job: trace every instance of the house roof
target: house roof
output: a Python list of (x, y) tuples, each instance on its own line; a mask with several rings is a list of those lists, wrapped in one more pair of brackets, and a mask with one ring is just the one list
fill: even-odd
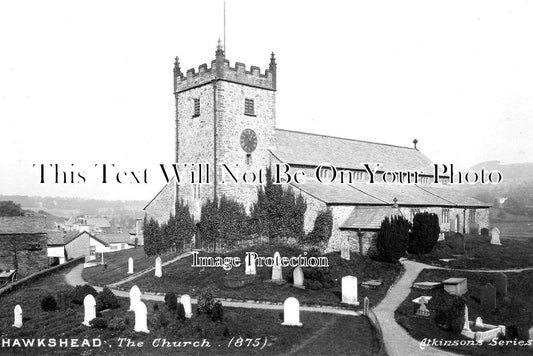
[(384, 207), (369, 207), (361, 206), (354, 208), (348, 217), (339, 227), (342, 229), (380, 229), (382, 221), (389, 216), (401, 215), (400, 209), (388, 206)]
[(352, 187), (346, 184), (335, 183), (327, 184), (320, 183), (314, 180), (309, 180), (302, 184), (294, 184), (293, 186), (303, 191), (327, 204), (352, 204), (375, 205), (382, 205), (387, 203)]
[(89, 217), (85, 220), (87, 220), (87, 224), (85, 225), (90, 225), (103, 228), (107, 228), (111, 227), (111, 225), (109, 221), (105, 218), (95, 217)]
[(113, 233), (99, 234), (98, 233), (97, 238), (107, 244), (116, 243), (129, 243), (133, 241), (130, 238), (130, 234), (126, 232), (124, 233)]
[(14, 216), (12, 217), (0, 217), (0, 234), (41, 234), (46, 233), (46, 216)]
[(76, 239), (81, 235), (86, 234), (98, 241), (108, 247), (108, 243), (100, 238), (101, 235), (97, 236), (93, 235), (86, 231), (72, 231), (65, 233), (57, 232), (55, 231), (47, 235), (48, 245), (66, 245)]
[(271, 151), (278, 159), (285, 163), (315, 166), (326, 163), (333, 165), (338, 168), (364, 169), (363, 163), (381, 163), (379, 170), (422, 170), (428, 174), (432, 174), (432, 162), (419, 151), (413, 148), (335, 137), (280, 129), (276, 129), (276, 146)]

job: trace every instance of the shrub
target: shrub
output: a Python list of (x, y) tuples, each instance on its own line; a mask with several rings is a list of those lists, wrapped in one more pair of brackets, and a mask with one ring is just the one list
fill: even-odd
[(310, 280), (308, 281), (307, 282), (307, 287), (312, 290), (319, 290), (323, 288), (323, 284), (318, 281), (314, 280)]
[(64, 310), (62, 309), (67, 309), (70, 303), (70, 296), (68, 291), (61, 291), (57, 293), (57, 300), (58, 308)]
[(153, 307), (153, 311), (155, 312), (159, 311), (159, 305), (158, 303), (154, 303)]
[(200, 295), (198, 298), (197, 306), (197, 310), (199, 314), (205, 313), (206, 314), (211, 314), (212, 311), (215, 303), (212, 293), (211, 289), (208, 287), (201, 291)]
[(164, 328), (168, 326), (170, 322), (169, 321), (166, 314), (161, 310), (157, 311), (157, 313), (156, 311), (150, 319), (151, 323), (155, 329), (157, 329)]
[(378, 232), (377, 247), (380, 259), (389, 262), (397, 262), (399, 258), (404, 256), (408, 246), (410, 222), (402, 216), (392, 216), (391, 218), (387, 217), (382, 221), (380, 231)]
[[(330, 268), (304, 268), (303, 270), (305, 279), (308, 283), (311, 289), (315, 288), (315, 290), (325, 288), (331, 288), (334, 284), (334, 280), (329, 269)], [(319, 282), (319, 284), (315, 283), (309, 283), (312, 282)]]
[(167, 307), (170, 311), (176, 311), (177, 307), (177, 297), (175, 293), (171, 292), (165, 295), (165, 303)]
[[(119, 307), (120, 306), (118, 300), (118, 299), (108, 287), (104, 287), (102, 292), (98, 294), (97, 299), (97, 309), (99, 310), (110, 309), (108, 308), (114, 309)], [(100, 309), (98, 309), (98, 304), (100, 304)]]
[(226, 325), (223, 331), (222, 336), (226, 338), (230, 337), (231, 335), (229, 331), (229, 329), (227, 325)]
[(185, 320), (186, 318), (186, 316), (183, 304), (181, 303), (177, 303), (176, 313), (177, 317), (177, 319), (181, 320)]
[(431, 252), (438, 240), (440, 229), (439, 220), (437, 215), (433, 213), (424, 212), (415, 214), (412, 226), (412, 232), (409, 236), (408, 252), (414, 254), (425, 254)]
[(126, 329), (127, 325), (128, 325), (126, 317), (116, 316), (110, 320), (108, 325), (109, 329), (115, 330), (119, 330), (121, 331)]
[(57, 308), (57, 304), (55, 298), (51, 295), (45, 295), (41, 300), (41, 306), (42, 310), (47, 312), (50, 311), (55, 311)]
[(96, 317), (89, 322), (90, 326), (94, 328), (105, 329), (107, 326), (108, 325), (106, 319), (100, 317)]
[(91, 286), (86, 284), (81, 286), (79, 285), (75, 287), (75, 289), (71, 292), (70, 297), (72, 302), (78, 304), (83, 304), (85, 296), (89, 294), (93, 295), (95, 298), (98, 296), (98, 292)]
[(332, 213), (330, 209), (326, 209), (318, 213), (315, 219), (313, 230), (306, 236), (305, 241), (313, 244), (317, 244), (329, 241), (332, 233), (333, 221)]
[(218, 301), (214, 303), (211, 315), (211, 320), (214, 322), (223, 320), (223, 307), (221, 302), (219, 301)]

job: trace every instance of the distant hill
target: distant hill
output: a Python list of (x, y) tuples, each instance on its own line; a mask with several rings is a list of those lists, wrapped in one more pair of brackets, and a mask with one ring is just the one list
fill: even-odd
[(513, 184), (527, 182), (533, 182), (533, 162), (523, 163), (518, 163), (502, 164), (498, 161), (487, 161), (474, 165), (469, 169), (477, 171), (483, 167), (487, 170), (497, 170), (501, 172), (503, 177), (501, 185)]

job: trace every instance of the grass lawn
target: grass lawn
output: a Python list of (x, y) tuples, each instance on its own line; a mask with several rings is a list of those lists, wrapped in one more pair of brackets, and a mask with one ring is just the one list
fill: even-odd
[[(479, 315), (483, 320), (483, 322), (495, 325), (517, 325), (520, 338), (528, 339), (528, 330), (533, 324), (533, 271), (518, 273), (507, 273), (508, 281), (508, 297), (497, 297), (497, 309), (493, 311), (483, 311), (480, 305), (481, 287), (488, 282), (494, 284), (494, 273), (479, 273), (426, 269), (421, 272), (416, 281), (440, 281), (453, 277), (467, 277), (468, 292), (463, 296), (469, 308), (469, 320), (474, 321)], [(432, 311), (431, 320), (414, 318), (414, 306), (413, 299), (422, 295), (432, 296), (433, 298), (428, 305), (428, 309), (440, 308), (451, 303), (453, 297), (441, 289), (422, 291), (413, 288), (409, 295), (396, 311), (395, 315), (396, 321), (406, 329), (417, 341), (425, 338), (441, 340), (468, 340), (462, 336), (445, 330), (437, 326), (434, 320), (436, 313)], [(533, 349), (527, 347), (513, 346), (491, 346), (486, 344), (482, 346), (461, 346), (446, 348), (451, 351), (471, 355), (488, 356), (504, 354), (509, 355), (529, 355), (533, 354)]]
[[(379, 346), (376, 335), (366, 318), (319, 313), (301, 312), (300, 321), (304, 324), (302, 328), (285, 327), (281, 326), (280, 312), (271, 310), (224, 308), (224, 322), (213, 322), (204, 315), (194, 314), (191, 320), (181, 321), (174, 318), (163, 303), (158, 303), (158, 312), (153, 311), (155, 302), (143, 301), (147, 304), (149, 334), (137, 333), (133, 331), (133, 312), (128, 312), (129, 300), (120, 299), (121, 306), (117, 309), (102, 312), (102, 317), (108, 321), (115, 317), (121, 317), (130, 321), (124, 330), (98, 329), (83, 326), (83, 307), (75, 305), (68, 309), (49, 312), (42, 311), (40, 307), (41, 296), (48, 293), (55, 294), (58, 290), (70, 288), (64, 284), (64, 273), (56, 273), (32, 284), (0, 297), (0, 330), (2, 340), (46, 338), (61, 339), (78, 339), (79, 344), (85, 339), (99, 339), (102, 347), (49, 347), (9, 348), (0, 346), (0, 355), (19, 354), (35, 354), (42, 355), (71, 354), (98, 355), (103, 354), (124, 355), (139, 354), (235, 355), (261, 354), (274, 355), (322, 355), (326, 354), (349, 355), (355, 350), (361, 355), (371, 355), (377, 351)], [(163, 338), (170, 342), (179, 341), (201, 341), (205, 338), (211, 347), (195, 348), (191, 346), (183, 347), (154, 347), (153, 343)], [(24, 324), (21, 329), (13, 328), (13, 308), (17, 303), (22, 307)], [(120, 347), (120, 338), (127, 338), (136, 343), (143, 342), (142, 346), (126, 347), (124, 340)], [(159, 313), (165, 315), (167, 324), (153, 317)], [(259, 345), (246, 347), (247, 343), (254, 345), (252, 340), (257, 338)], [(234, 344), (242, 337), (243, 345)], [(229, 333), (224, 334), (226, 327)], [(233, 343), (228, 346), (233, 337)]]
[[(411, 259), (433, 265), (461, 269), (507, 269), (529, 267), (533, 267), (533, 239), (513, 239), (501, 238), (501, 246), (490, 244), (490, 237), (475, 235), (465, 235), (465, 247), (466, 253), (463, 255), (457, 255), (450, 242), (446, 241), (437, 242), (437, 244), (429, 254), (409, 257)], [(446, 263), (438, 259), (454, 259)]]
[[(302, 252), (297, 249), (281, 245), (261, 245), (227, 254), (224, 256), (239, 256), (243, 262), (240, 267), (227, 271), (221, 268), (207, 268), (191, 267), (193, 257), (188, 257), (164, 267), (162, 278), (155, 278), (151, 275), (145, 275), (120, 286), (127, 290), (136, 284), (142, 291), (169, 292), (197, 296), (200, 290), (206, 287), (211, 287), (215, 296), (221, 298), (232, 298), (242, 300), (260, 300), (282, 302), (288, 297), (292, 296), (297, 298), (300, 302), (310, 305), (341, 305), (341, 278), (349, 274), (357, 277), (359, 283), (371, 279), (382, 279), (383, 285), (372, 291), (359, 286), (359, 300), (362, 301), (365, 296), (369, 297), (371, 306), (377, 304), (384, 296), (387, 290), (404, 268), (399, 264), (391, 264), (372, 260), (368, 257), (352, 254), (350, 261), (342, 260), (338, 252), (325, 255), (329, 261), (329, 269), (334, 282), (331, 288), (325, 288), (318, 290), (307, 289), (303, 290), (292, 287), (289, 283), (280, 286), (264, 281), (271, 278), (272, 268), (266, 267), (257, 267), (257, 275), (252, 283), (237, 289), (225, 287), (223, 278), (228, 275), (244, 275), (244, 258), (246, 251), (254, 251), (260, 256), (273, 256), (274, 252), (278, 251), (282, 257), (298, 256)], [(288, 267), (282, 270), (284, 279), (292, 281), (292, 268)], [(200, 256), (207, 256), (205, 252)]]
[[(147, 256), (142, 247), (114, 252), (104, 254), (104, 260), (107, 264), (107, 269), (104, 270), (101, 265), (84, 269), (82, 275), (85, 281), (87, 281), (89, 284), (103, 286), (111, 283), (116, 282), (129, 276), (127, 273), (128, 269), (128, 258), (132, 256), (134, 264), (134, 272), (139, 272), (146, 269), (154, 267), (156, 256)], [(170, 253), (161, 256), (163, 262), (171, 259), (179, 255), (179, 253)]]

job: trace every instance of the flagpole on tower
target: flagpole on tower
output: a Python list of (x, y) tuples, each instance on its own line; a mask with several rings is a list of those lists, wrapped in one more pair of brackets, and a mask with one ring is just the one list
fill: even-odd
[(224, 0), (223, 13), (223, 34), (224, 46), (224, 50), (225, 54), (227, 54), (226, 45), (226, 15), (225, 6), (226, 2)]

